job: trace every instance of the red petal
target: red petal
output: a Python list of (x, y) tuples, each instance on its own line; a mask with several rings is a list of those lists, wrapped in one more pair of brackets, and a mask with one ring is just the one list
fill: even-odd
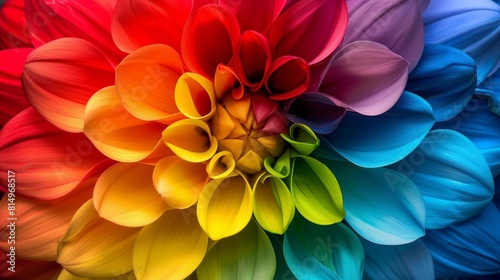
[(192, 13), (185, 26), (182, 36), (182, 56), (187, 67), (193, 72), (203, 75), (209, 79), (213, 80), (217, 66), (221, 63), (227, 65), (230, 61), (233, 55), (233, 51), (240, 37), (240, 31), (238, 23), (236, 19), (230, 12), (225, 9), (215, 5), (208, 5), (202, 7)]
[(26, 16), (33, 43), (37, 48), (43, 44), (56, 39), (66, 37), (74, 37), (84, 39), (92, 43), (104, 52), (104, 53), (110, 60), (115, 65), (122, 59), (125, 54), (116, 47), (111, 36), (111, 19), (116, 0), (97, 1), (91, 0), (69, 1), (39, 0), (26, 0)]
[(28, 279), (33, 280), (40, 280), (55, 279), (56, 275), (61, 271), (62, 267), (55, 262), (34, 261), (24, 260), (19, 258), (15, 258), (15, 272), (9, 271), (8, 269), (10, 266), (9, 262), (11, 257), (5, 254), (0, 254), (0, 279), (19, 280), (24, 280)]
[(219, 0), (193, 0), (193, 10), (196, 10), (201, 7), (205, 5), (214, 4), (219, 4)]
[(283, 9), (287, 1), (283, 0), (270, 1), (268, 0), (241, 0), (237, 1), (233, 0), (220, 0), (220, 5), (232, 12), (237, 18), (242, 31), (249, 30), (254, 30), (260, 32), (264, 31), (278, 16)]
[(247, 31), (242, 34), (241, 39), (236, 48), (236, 51), (234, 59), (234, 65), (236, 72), (244, 84), (250, 87), (251, 90), (256, 90), (261, 87), (264, 77), (272, 62), (272, 56), (269, 43), (266, 37), (259, 33), (252, 31)]
[(271, 66), (268, 74), (265, 79), (265, 84), (266, 88), (271, 95), (269, 98), (275, 100), (284, 100), (292, 98), (299, 95), (307, 90), (310, 79), (310, 74), (308, 65), (306, 61), (298, 57), (290, 56), (283, 56), (274, 61)]
[(0, 49), (17, 48), (32, 47), (26, 22), (24, 11), (24, 0), (9, 0), (0, 5), (0, 14), (2, 19), (0, 22)]
[(16, 194), (39, 199), (55, 199), (63, 196), (72, 190), (89, 174), (106, 159), (91, 143), (82, 133), (75, 134), (62, 131), (48, 122), (32, 108), (29, 108), (19, 114), (6, 124), (0, 133), (0, 185), (8, 187), (7, 179), (9, 170), (16, 173)]
[(347, 7), (344, 0), (303, 0), (292, 6), (282, 14), (278, 18), (269, 28), (269, 38), (272, 46), (278, 56), (287, 55), (292, 55), (300, 57), (312, 64), (318, 63), (335, 51), (342, 41), (347, 25)]
[(90, 97), (98, 90), (106, 86), (114, 84), (114, 70), (97, 47), (86, 41), (74, 38), (65, 38), (50, 42), (36, 49), (28, 56), (23, 75), (23, 84), (28, 99), (31, 103), (45, 118), (58, 127), (69, 132), (81, 132), (83, 127), (83, 116), (85, 105)]
[(181, 37), (184, 25), (192, 9), (192, 1), (187, 0), (165, 1), (122, 0), (117, 3), (113, 16), (112, 25), (111, 24), (113, 38), (117, 46), (122, 50), (126, 52), (131, 52), (140, 47), (151, 44), (159, 43), (168, 45), (180, 53), (180, 47)]
[(0, 51), (0, 61), (3, 61), (0, 65), (0, 100), (4, 101), (0, 105), (0, 128), (8, 122), (13, 117), (18, 113), (30, 106), (30, 105), (24, 94), (21, 84), (21, 74), (23, 70), (24, 64), (28, 55), (33, 50), (30, 48), (20, 48), (18, 49), (12, 49)]

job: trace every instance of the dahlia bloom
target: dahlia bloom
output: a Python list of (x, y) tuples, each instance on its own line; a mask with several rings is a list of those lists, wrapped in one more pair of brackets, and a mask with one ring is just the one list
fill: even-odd
[[(465, 4), (410, 0), (336, 0), (266, 1), (192, 0), (151, 2), (138, 0), (60, 2), (27, 0), (6, 2), (26, 12), (9, 31), (0, 33), (0, 39), (16, 38), (17, 44), (3, 44), (0, 57), (10, 62), (0, 67), (1, 95), (10, 105), (3, 108), (0, 136), (0, 182), (5, 193), (0, 202), (0, 250), (12, 254), (9, 218), (16, 216), (15, 253), (20, 265), (33, 267), (31, 277), (65, 279), (271, 279), (275, 278), (322, 279), (400, 278), (423, 279), (500, 274), (498, 208), (495, 183), (500, 171), (497, 110), (500, 6), (489, 0)], [(1, 275), (25, 277), (30, 272), (9, 275), (4, 260)], [(1, 14), (15, 15), (10, 5), (2, 7)], [(469, 26), (468, 17), (481, 18)], [(35, 274), (46, 265), (46, 274)]]

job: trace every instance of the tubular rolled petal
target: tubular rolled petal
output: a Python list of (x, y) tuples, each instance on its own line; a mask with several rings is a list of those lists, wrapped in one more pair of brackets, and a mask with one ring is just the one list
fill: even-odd
[(234, 62), (236, 72), (242, 80), (242, 82), (252, 90), (256, 90), (260, 88), (267, 71), (271, 65), (272, 59), (272, 54), (269, 42), (266, 37), (261, 34), (254, 31), (245, 31), (242, 35), (240, 40), (236, 47)]
[(174, 94), (177, 81), (183, 72), (182, 63), (180, 57), (175, 50), (170, 47), (165, 45), (156, 44), (146, 46), (138, 49), (127, 56), (116, 68), (116, 88), (124, 107), (133, 115), (141, 120), (150, 121), (161, 121), (167, 123), (171, 123), (182, 117), (175, 103)]
[(427, 100), (433, 108), (434, 115), (437, 121), (446, 121), (456, 116), (465, 108), (475, 92), (477, 77), (476, 63), (469, 55), (457, 49), (445, 45), (435, 44), (426, 44), (424, 50), (421, 60), (415, 69), (410, 73), (406, 89), (417, 94)]
[(214, 155), (207, 165), (206, 168), (209, 177), (213, 179), (222, 179), (230, 175), (234, 171), (236, 164), (235, 160), (232, 154), (228, 151), (221, 151)]
[(78, 210), (71, 221), (65, 236), (59, 241), (57, 262), (73, 275), (84, 278), (101, 278), (115, 276), (117, 270), (122, 274), (132, 270), (132, 249), (141, 228), (122, 227), (100, 218), (93, 205), (92, 200), (89, 200)]
[(243, 83), (240, 78), (235, 72), (233, 68), (225, 65), (219, 64), (216, 69), (214, 80), (214, 87), (216, 96), (218, 100), (222, 99), (226, 94), (230, 94), (236, 99), (240, 99), (244, 94), (244, 87)]
[(400, 245), (412, 242), (424, 235), (425, 215), (425, 208), (424, 201), (417, 186), (407, 177), (402, 174), (386, 168), (379, 168), (365, 169), (342, 161), (327, 161), (327, 165), (336, 175), (342, 188), (347, 223), (361, 236), (369, 241), (383, 245)]
[(215, 113), (217, 99), (212, 81), (204, 77), (204, 76), (193, 73), (185, 73), (179, 77), (175, 86), (175, 103), (184, 116), (192, 119), (209, 120)]
[(369, 41), (358, 41), (350, 44), (342, 48), (332, 60), (318, 90), (328, 94), (337, 105), (344, 107), (364, 115), (372, 116), (381, 114), (387, 111), (397, 102), (404, 90), (408, 76), (408, 63), (400, 56), (396, 54), (381, 44)]
[(458, 2), (452, 0), (432, 1), (423, 15), (425, 27), (425, 42), (436, 43), (449, 45), (459, 49), (467, 53), (476, 61), (478, 73), (477, 82), (479, 85), (489, 76), (500, 67), (500, 54), (497, 49), (500, 49), (500, 6), (492, 1), (486, 0), (482, 0), (470, 2)]
[(478, 214), (491, 200), (494, 194), (494, 181), (487, 163), (480, 151), (471, 141), (461, 134), (452, 130), (432, 130), (415, 150), (399, 163), (393, 165), (393, 169), (405, 175), (417, 185), (424, 200), (426, 211), (426, 229), (444, 228), (457, 223), (463, 222)]
[(69, 193), (96, 168), (101, 164), (105, 163), (105, 158), (82, 133), (75, 134), (62, 131), (48, 122), (31, 107), (20, 113), (4, 126), (0, 133), (0, 175), (0, 184), (6, 188), (8, 184), (8, 171), (17, 172), (16, 193), (27, 197), (45, 200), (59, 198)]
[(403, 57), (409, 64), (410, 71), (415, 67), (419, 60), (424, 47), (424, 29), (419, 1), (415, 0), (388, 0), (384, 1), (371, 0), (367, 1), (347, 1), (349, 9), (349, 21), (344, 42), (346, 44), (361, 40), (367, 40), (379, 43), (386, 46), (395, 53)]
[(32, 43), (37, 48), (53, 40), (66, 37), (80, 38), (92, 43), (100, 49), (114, 66), (122, 59), (125, 54), (116, 47), (111, 36), (111, 22), (113, 10), (117, 1), (116, 0), (95, 2), (91, 0), (58, 2), (44, 0), (40, 1), (36, 0), (25, 1), (25, 13)]
[(292, 124), (289, 130), (289, 134), (282, 134), (281, 136), (298, 152), (303, 155), (309, 155), (318, 147), (320, 143), (318, 138), (315, 134), (310, 128), (305, 125), (301, 124)]
[[(122, 162), (135, 162), (145, 159), (151, 155), (158, 156), (153, 153), (160, 146), (165, 147), (161, 140), (161, 134), (164, 129), (165, 125), (159, 123), (140, 120), (131, 115), (123, 106), (115, 87), (111, 86), (103, 89), (95, 93), (86, 105), (84, 132), (86, 136), (90, 139), (97, 149), (110, 158)], [(165, 150), (164, 155), (169, 154)]]
[(27, 58), (22, 77), (22, 82), (27, 98), (36, 110), (50, 122), (59, 128), (71, 132), (82, 132), (85, 105), (94, 93), (104, 87), (114, 85), (114, 70), (102, 53), (96, 46), (84, 40), (75, 38), (62, 38), (45, 44), (34, 50)]
[(162, 44), (169, 45), (180, 54), (181, 37), (183, 29), (188, 17), (192, 10), (192, 1), (183, 0), (177, 1), (151, 1), (129, 0), (118, 0), (113, 13), (113, 17), (110, 25), (113, 39), (115, 43), (121, 50), (129, 53), (141, 47), (152, 44)]
[(271, 25), (267, 34), (272, 47), (278, 56), (290, 55), (300, 57), (307, 61), (310, 64), (318, 64), (334, 52), (342, 42), (347, 25), (347, 21), (348, 15), (345, 1), (339, 0), (308, 0), (295, 3), (278, 17)]
[[(431, 106), (422, 98), (409, 92), (404, 92), (396, 104), (388, 111), (381, 115), (373, 117), (369, 117), (357, 114), (352, 112), (348, 112), (340, 124), (334, 132), (326, 135), (319, 135), (322, 147), (336, 152), (355, 164), (364, 167), (381, 167), (399, 161), (416, 148), (431, 128), (434, 123), (434, 119)], [(386, 140), (391, 138), (391, 142)]]
[(267, 75), (264, 79), (264, 85), (269, 94), (270, 99), (279, 101), (293, 98), (305, 92), (309, 86), (310, 78), (310, 73), (308, 63), (300, 57), (288, 56), (283, 56), (276, 59), (271, 65)]

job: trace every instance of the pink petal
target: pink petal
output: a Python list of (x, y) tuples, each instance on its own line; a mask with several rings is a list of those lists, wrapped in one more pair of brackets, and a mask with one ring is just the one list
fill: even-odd
[(269, 28), (269, 38), (272, 46), (278, 56), (289, 55), (293, 55), (303, 58), (311, 64), (315, 64), (323, 60), (335, 51), (342, 41), (347, 24), (347, 7), (344, 0), (303, 0), (292, 6), (282, 14), (276, 20)]
[(69, 1), (39, 0), (26, 0), (26, 15), (29, 29), (32, 40), (35, 47), (39, 47), (43, 44), (56, 39), (66, 37), (74, 37), (83, 39), (92, 43), (99, 48), (114, 65), (120, 61), (125, 54), (116, 47), (111, 36), (111, 18), (116, 0), (109, 0), (97, 1), (91, 0)]
[(252, 31), (247, 31), (242, 34), (241, 39), (236, 48), (234, 59), (234, 66), (237, 74), (245, 85), (249, 86), (251, 90), (256, 90), (261, 87), (265, 74), (271, 65), (272, 55), (269, 43), (266, 37), (259, 33)]
[(251, 30), (262, 32), (276, 19), (283, 9), (287, 1), (283, 0), (270, 1), (268, 0), (241, 0), (237, 1), (233, 0), (220, 0), (220, 5), (232, 12), (238, 20), (242, 31)]
[(252, 108), (257, 124), (259, 124), (264, 120), (270, 116), (278, 109), (279, 105), (279, 103), (266, 97), (263, 93), (259, 92), (257, 92), (252, 95), (252, 99), (251, 104)]
[(220, 6), (212, 5), (208, 5), (200, 8), (192, 13), (185, 26), (182, 36), (182, 56), (186, 65), (190, 71), (200, 74), (212, 80), (215, 74), (217, 66), (221, 63), (227, 65), (233, 56), (233, 51), (240, 37), (240, 29), (236, 18), (228, 11)]
[(0, 22), (0, 49), (32, 47), (31, 39), (29, 35), (24, 12), (24, 0), (6, 0), (0, 7), (0, 16), (2, 20)]
[(378, 115), (383, 113), (392, 107), (400, 97), (406, 84), (408, 73), (408, 63), (401, 57), (382, 45), (371, 41), (358, 41), (350, 44), (341, 49), (334, 58), (327, 73), (323, 80), (319, 91), (329, 94), (333, 99), (336, 104), (365, 115)]
[(30, 48), (20, 48), (18, 49), (11, 49), (0, 51), (0, 61), (3, 61), (0, 65), (0, 100), (4, 101), (0, 105), (0, 128), (7, 123), (7, 121), (26, 108), (30, 107), (30, 105), (24, 94), (21, 84), (21, 74), (23, 70), (24, 64), (28, 55), (33, 50)]
[(83, 127), (83, 117), (85, 105), (90, 97), (98, 90), (106, 86), (114, 84), (115, 77), (113, 68), (98, 48), (85, 40), (74, 38), (64, 38), (52, 41), (34, 50), (28, 57), (22, 77), (24, 88), (28, 99), (35, 108), (50, 122), (61, 129), (71, 132), (81, 132)]
[(130, 0), (118, 1), (115, 9), (111, 26), (113, 38), (117, 46), (122, 50), (126, 52), (131, 52), (140, 47), (156, 43), (166, 44), (173, 48), (180, 54), (181, 37), (184, 25), (192, 9), (192, 1), (185, 0), (167, 1), (152, 1)]
[(8, 187), (7, 179), (9, 170), (16, 173), (16, 193), (38, 199), (55, 199), (63, 196), (71, 191), (92, 172), (97, 172), (102, 167), (110, 163), (105, 158), (82, 133), (69, 133), (59, 129), (48, 122), (32, 108), (29, 108), (19, 114), (6, 124), (0, 133), (0, 185)]

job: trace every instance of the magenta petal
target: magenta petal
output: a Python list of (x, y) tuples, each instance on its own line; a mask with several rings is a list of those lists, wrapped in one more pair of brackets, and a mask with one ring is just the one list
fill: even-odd
[(264, 120), (270, 116), (278, 109), (279, 105), (280, 104), (276, 101), (271, 100), (266, 97), (263, 93), (259, 92), (256, 92), (252, 97), (252, 102), (251, 104), (252, 108), (257, 124), (259, 124)]
[(423, 51), (424, 43), (424, 31), (420, 3), (414, 0), (410, 1), (402, 0), (386, 0), (382, 1), (370, 0), (365, 1), (348, 1), (349, 13), (349, 20), (344, 43), (346, 45), (352, 42), (362, 40), (368, 40), (380, 43), (386, 46), (391, 50), (405, 58), (410, 64), (410, 71), (414, 68), (418, 62)]
[(348, 45), (339, 51), (332, 61), (330, 67), (321, 84), (319, 91), (326, 93), (336, 100), (337, 105), (344, 106), (351, 110), (361, 114), (370, 116), (382, 114), (393, 106), (401, 95), (405, 87), (408, 75), (408, 63), (403, 58), (389, 50), (388, 48), (378, 43), (367, 41), (358, 41)]

